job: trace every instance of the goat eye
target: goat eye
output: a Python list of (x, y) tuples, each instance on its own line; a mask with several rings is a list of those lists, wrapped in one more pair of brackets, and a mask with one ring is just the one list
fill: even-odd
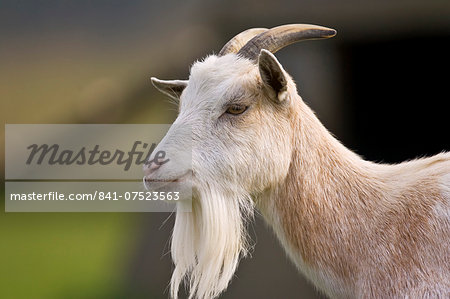
[(231, 105), (226, 111), (226, 113), (236, 115), (241, 114), (245, 111), (247, 110), (248, 106), (238, 105)]

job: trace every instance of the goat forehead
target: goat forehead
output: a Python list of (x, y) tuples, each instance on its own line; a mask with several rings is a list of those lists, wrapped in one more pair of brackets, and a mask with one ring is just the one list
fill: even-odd
[(181, 103), (181, 110), (192, 108), (214, 109), (222, 104), (221, 101), (226, 100), (232, 93), (240, 93), (243, 86), (243, 80), (250, 80), (257, 69), (255, 65), (247, 59), (241, 58), (234, 54), (231, 54), (220, 57), (213, 55), (209, 56), (202, 61), (194, 63), (191, 69), (188, 85), (183, 96)]
[(204, 60), (194, 63), (191, 68), (191, 77), (202, 80), (206, 80), (210, 78), (230, 77), (230, 76), (247, 72), (256, 67), (252, 62), (247, 59), (239, 57), (235, 54), (228, 54), (220, 57), (213, 55), (208, 56)]

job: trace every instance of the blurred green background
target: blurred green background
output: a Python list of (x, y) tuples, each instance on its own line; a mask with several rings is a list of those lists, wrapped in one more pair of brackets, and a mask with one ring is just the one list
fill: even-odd
[[(164, 79), (187, 78), (190, 66), (194, 61), (219, 50), (232, 36), (250, 27), (270, 27), (287, 23), (313, 23), (338, 29), (337, 37), (326, 41), (305, 43), (284, 49), (276, 55), (298, 84), (300, 93), (329, 129), (348, 146), (370, 159), (393, 162), (450, 149), (448, 129), (443, 102), (448, 100), (448, 79), (450, 28), (450, 1), (368, 1), (345, 0), (257, 1), (116, 1), (23, 1), (1, 0), (0, 5), (0, 117), (4, 123), (170, 123), (176, 118), (176, 108), (151, 86), (149, 78), (155, 76)], [(4, 213), (3, 207), (0, 216), (0, 298), (166, 298), (171, 267), (168, 243), (174, 217), (164, 213)], [(229, 289), (221, 298), (320, 298), (318, 294), (295, 270), (268, 228), (258, 218), (250, 230), (257, 244), (252, 258), (243, 261)], [(0, 166), (4, 169), (4, 134), (1, 139)], [(437, 138), (429, 132), (444, 133)]]

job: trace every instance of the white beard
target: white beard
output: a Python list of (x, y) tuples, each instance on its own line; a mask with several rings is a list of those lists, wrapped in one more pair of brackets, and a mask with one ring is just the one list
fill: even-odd
[(192, 202), (192, 212), (177, 212), (171, 246), (172, 257), (175, 267), (171, 281), (170, 293), (173, 298), (177, 298), (179, 287), (182, 282), (189, 286), (190, 294), (189, 298), (215, 298), (226, 289), (238, 265), (240, 258), (247, 255), (249, 247), (245, 221), (253, 217), (253, 203), (249, 195), (242, 192), (232, 191), (227, 192), (208, 186), (207, 188), (199, 189)]

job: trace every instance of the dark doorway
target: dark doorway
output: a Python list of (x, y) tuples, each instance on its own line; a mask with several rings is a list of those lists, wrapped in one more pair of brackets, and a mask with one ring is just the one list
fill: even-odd
[(450, 149), (450, 81), (450, 35), (443, 36), (411, 36), (407, 38), (377, 39), (366, 41), (345, 43), (341, 48), (343, 67), (343, 95), (351, 130), (348, 140), (344, 140), (345, 144), (369, 160), (381, 162), (399, 162), (417, 157), (432, 155)]

